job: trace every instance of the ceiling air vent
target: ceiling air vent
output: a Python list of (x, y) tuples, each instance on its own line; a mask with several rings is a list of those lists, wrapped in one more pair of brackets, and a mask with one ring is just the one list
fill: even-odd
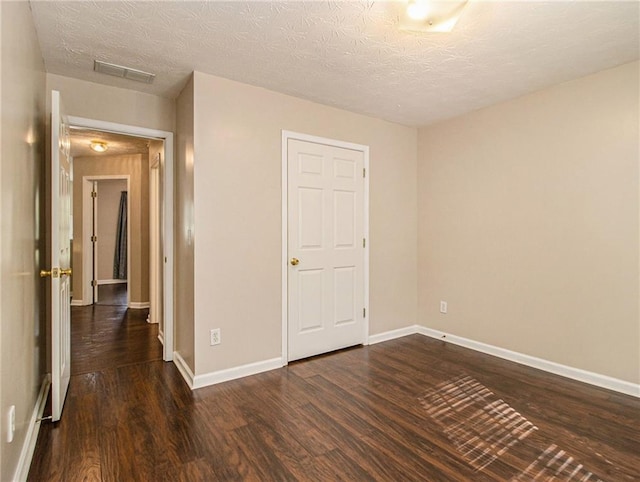
[(152, 83), (155, 77), (155, 74), (150, 73), (128, 67), (118, 65), (95, 60), (94, 63), (94, 71), (114, 76), (148, 84)]

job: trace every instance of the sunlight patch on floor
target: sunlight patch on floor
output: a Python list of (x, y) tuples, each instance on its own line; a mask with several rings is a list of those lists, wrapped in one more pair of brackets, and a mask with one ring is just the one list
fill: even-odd
[(442, 428), (444, 432), (472, 467), (479, 471), (483, 469), (500, 457), (516, 444), (522, 441), (538, 428), (483, 385), (469, 376), (462, 376), (437, 386), (423, 395), (419, 400), (428, 413)]
[(512, 482), (527, 482), (531, 481), (542, 482), (548, 482), (561, 480), (564, 481), (589, 482), (604, 482), (596, 477), (581, 464), (578, 463), (563, 450), (559, 449), (555, 444), (552, 444), (532, 463), (519, 475), (512, 479)]

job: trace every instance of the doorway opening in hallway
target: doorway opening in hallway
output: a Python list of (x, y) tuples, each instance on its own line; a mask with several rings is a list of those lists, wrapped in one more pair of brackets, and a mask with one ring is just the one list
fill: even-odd
[[(71, 328), (73, 333), (71, 374), (92, 372), (111, 365), (116, 358), (121, 361), (136, 362), (162, 358), (162, 284), (160, 179), (161, 159), (164, 152), (164, 140), (147, 138), (81, 128), (71, 130), (71, 152), (73, 159), (73, 266)], [(91, 149), (96, 143), (100, 152)]]

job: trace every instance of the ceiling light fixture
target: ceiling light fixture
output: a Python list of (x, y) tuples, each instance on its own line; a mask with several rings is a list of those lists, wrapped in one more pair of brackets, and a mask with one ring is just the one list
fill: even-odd
[(462, 14), (469, 0), (408, 0), (405, 11), (400, 16), (399, 23), (402, 30), (417, 32), (450, 32), (455, 26)]
[(90, 143), (90, 147), (93, 151), (101, 153), (106, 152), (108, 148), (108, 146), (106, 142), (98, 141), (93, 141)]
[(407, 15), (412, 19), (417, 21), (420, 20), (424, 20), (428, 16), (429, 10), (426, 0), (409, 0), (406, 10)]

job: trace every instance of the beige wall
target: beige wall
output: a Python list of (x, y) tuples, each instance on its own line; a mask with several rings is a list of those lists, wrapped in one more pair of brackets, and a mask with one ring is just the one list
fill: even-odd
[[(44, 282), (38, 276), (39, 269), (44, 268), (44, 230), (42, 209), (44, 205), (44, 142), (45, 80), (44, 67), (28, 4), (24, 2), (0, 2), (1, 55), (0, 134), (0, 223), (0, 254), (1, 258), (0, 293), (0, 480), (13, 480), (16, 469), (45, 369), (45, 321)], [(12, 443), (7, 443), (7, 414), (11, 405), (16, 405), (16, 432)]]
[(50, 90), (56, 90), (60, 91), (66, 111), (68, 115), (98, 120), (162, 130), (173, 132), (175, 125), (175, 104), (174, 100), (143, 93), (131, 90), (103, 85), (53, 74), (47, 72), (47, 98), (48, 112), (50, 112)]
[(175, 182), (176, 187), (175, 196), (175, 220), (174, 245), (175, 256), (174, 313), (175, 351), (179, 353), (191, 370), (195, 372), (194, 335), (194, 245), (193, 241), (194, 211), (194, 93), (193, 79), (189, 80), (177, 100), (177, 120)]
[[(102, 156), (78, 157), (74, 159), (73, 214), (74, 220), (73, 267), (83, 267), (82, 236), (83, 225), (82, 206), (82, 186), (84, 177), (111, 175), (130, 175), (129, 201), (130, 227), (130, 241), (129, 266), (131, 278), (129, 282), (129, 292), (130, 302), (137, 303), (145, 303), (149, 301), (149, 277), (148, 256), (149, 252), (148, 205), (148, 180), (149, 176), (148, 153), (122, 156)], [(82, 299), (82, 287), (85, 280), (82, 272), (75, 268), (73, 278), (73, 297), (77, 300)], [(90, 300), (81, 300), (87, 305)]]
[[(417, 319), (417, 188), (416, 183), (417, 133), (415, 129), (325, 106), (240, 83), (195, 72), (194, 77), (194, 153), (195, 225), (197, 240), (195, 247), (195, 373), (200, 374), (281, 356), (282, 325), (281, 296), (281, 130), (288, 130), (362, 144), (370, 146), (370, 185), (371, 197), (370, 220), (370, 333), (374, 334), (414, 324)], [(209, 347), (208, 335), (210, 328), (221, 328), (221, 345)]]
[(127, 191), (127, 184), (126, 180), (102, 180), (98, 182), (98, 201), (97, 222), (96, 224), (98, 241), (97, 245), (98, 249), (98, 259), (97, 280), (111, 280), (114, 278), (113, 274), (114, 258), (118, 228), (119, 210), (122, 191)]
[[(639, 64), (635, 62), (544, 90), (419, 130), (419, 311), (421, 325), (563, 364), (635, 383), (640, 382), (639, 253)], [(439, 314), (439, 300), (448, 301), (448, 315)]]

